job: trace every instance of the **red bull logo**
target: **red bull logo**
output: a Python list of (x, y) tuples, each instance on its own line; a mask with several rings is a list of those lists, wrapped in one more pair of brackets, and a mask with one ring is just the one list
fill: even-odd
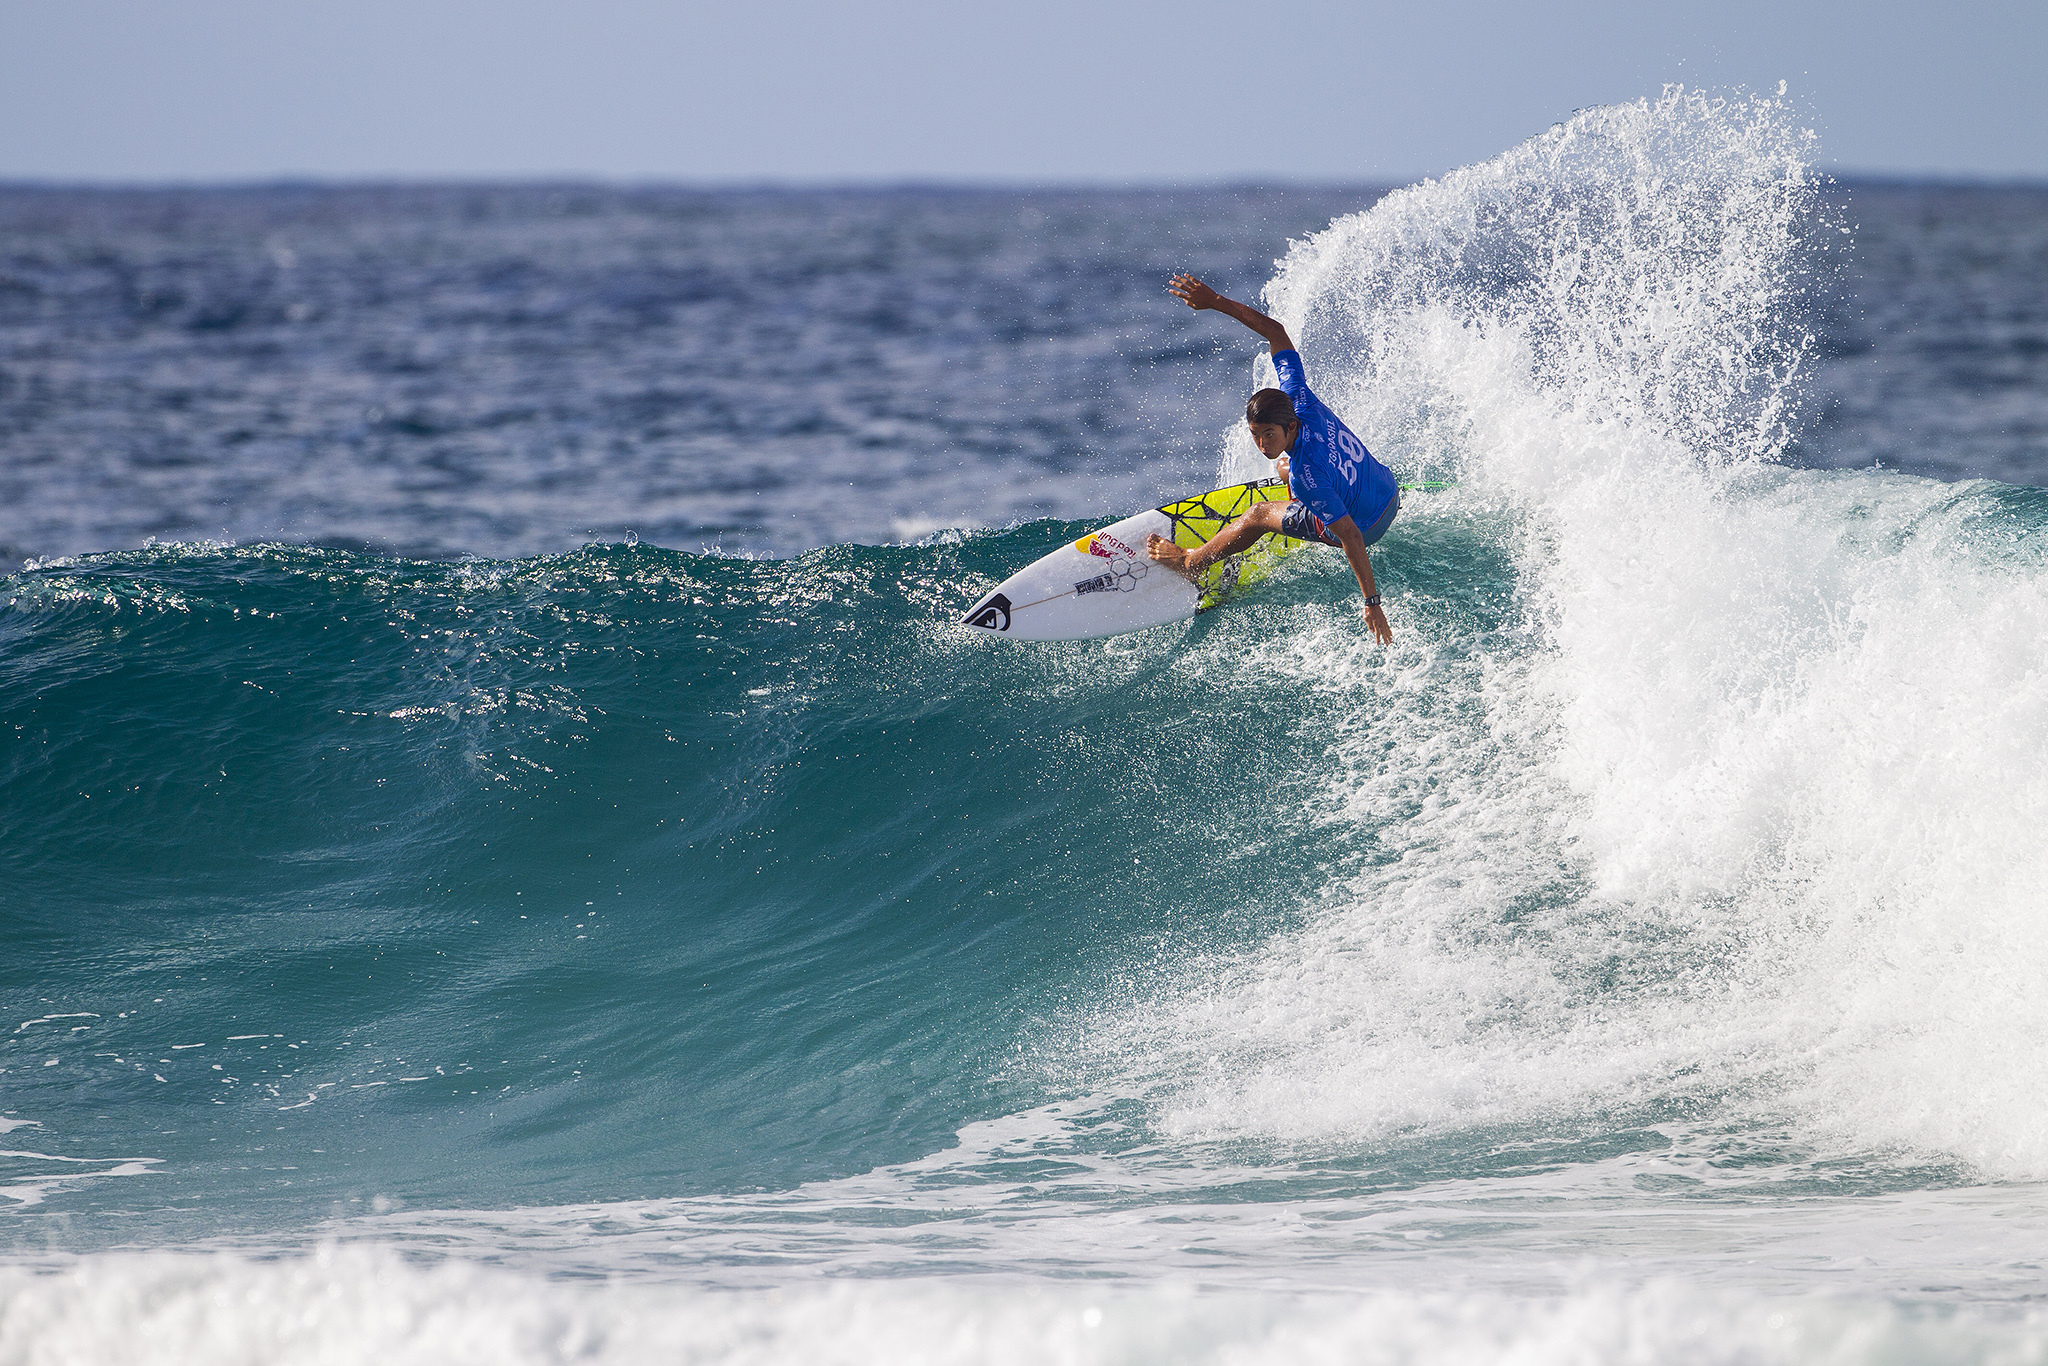
[(1118, 539), (1106, 532), (1096, 532), (1075, 542), (1075, 549), (1094, 556), (1110, 559), (1120, 558), (1136, 559), (1136, 552)]

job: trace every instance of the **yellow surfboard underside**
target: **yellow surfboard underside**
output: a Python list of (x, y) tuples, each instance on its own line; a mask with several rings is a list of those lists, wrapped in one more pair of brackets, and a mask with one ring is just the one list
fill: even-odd
[[(1257, 502), (1288, 502), (1290, 495), (1285, 480), (1273, 479), (1228, 486), (1159, 508), (1172, 522), (1174, 543), (1189, 550), (1200, 546)], [(1304, 541), (1275, 534), (1268, 534), (1246, 552), (1208, 566), (1200, 574), (1198, 613), (1215, 607), (1236, 592), (1267, 577), (1280, 559), (1303, 546)]]

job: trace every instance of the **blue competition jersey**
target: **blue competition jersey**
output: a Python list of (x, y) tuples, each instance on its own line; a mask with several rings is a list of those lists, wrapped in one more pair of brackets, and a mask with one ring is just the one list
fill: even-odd
[(1301, 427), (1288, 453), (1290, 492), (1325, 526), (1349, 514), (1362, 532), (1373, 525), (1398, 493), (1397, 479), (1308, 387), (1299, 352), (1285, 349), (1272, 355), (1280, 389), (1290, 396)]

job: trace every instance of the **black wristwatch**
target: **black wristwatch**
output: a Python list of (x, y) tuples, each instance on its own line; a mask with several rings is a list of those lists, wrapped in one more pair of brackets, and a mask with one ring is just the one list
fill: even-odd
[(1381, 605), (1381, 597), (1377, 593), (1367, 596), (1364, 600), (1365, 607), (1376, 607)]

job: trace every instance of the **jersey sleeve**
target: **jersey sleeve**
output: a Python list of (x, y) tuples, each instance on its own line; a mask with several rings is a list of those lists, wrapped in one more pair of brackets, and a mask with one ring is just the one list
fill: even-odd
[(1298, 351), (1292, 349), (1273, 352), (1270, 358), (1276, 372), (1278, 387), (1298, 403), (1310, 393), (1306, 380), (1305, 368)]

